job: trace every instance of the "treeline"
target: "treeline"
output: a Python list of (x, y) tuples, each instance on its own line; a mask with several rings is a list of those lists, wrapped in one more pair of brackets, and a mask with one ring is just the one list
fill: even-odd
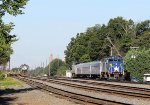
[[(122, 17), (118, 17), (116, 18), (108, 20), (110, 21), (106, 24), (101, 24), (103, 25), (98, 24), (92, 27), (88, 28), (87, 28), (86, 32), (78, 33), (75, 38), (71, 38), (71, 40), (67, 47), (67, 49), (65, 52), (66, 58), (66, 62), (70, 67), (71, 69), (72, 64), (75, 63), (87, 62), (92, 61), (101, 60), (102, 58), (110, 56), (111, 48), (112, 46), (113, 50), (113, 55), (118, 55), (117, 51), (118, 49), (119, 54), (124, 57), (128, 51), (129, 51), (131, 46), (138, 47), (141, 49), (145, 48), (146, 49), (150, 48), (150, 20), (147, 20), (137, 23), (130, 19), (129, 20), (125, 19)], [(110, 44), (110, 39), (114, 45), (113, 47), (111, 43)]]
[(9, 60), (10, 58), (10, 56), (13, 52), (13, 50), (11, 46), (13, 42), (17, 41), (16, 36), (16, 35), (11, 34), (11, 32), (13, 29), (15, 25), (12, 22), (8, 23), (4, 23), (3, 19), (7, 13), (8, 14), (11, 15), (16, 16), (20, 14), (24, 14), (23, 13), (22, 9), (24, 9), (24, 7), (27, 3), (28, 0), (1, 0), (0, 5), (0, 65), (1, 65), (5, 66)]
[[(149, 66), (150, 60), (150, 20), (146, 20), (138, 23), (135, 22), (131, 19), (127, 20), (122, 17), (118, 17), (116, 18), (108, 20), (110, 21), (106, 24), (96, 24), (95, 26), (87, 28), (87, 30), (86, 31), (81, 33), (77, 33), (76, 37), (72, 38), (65, 51), (65, 58), (66, 62), (62, 62), (60, 59), (56, 59), (51, 62), (50, 65), (50, 72), (51, 76), (56, 76), (54, 75), (60, 76), (64, 76), (66, 70), (71, 70), (72, 65), (84, 62), (96, 61), (106, 57), (110, 56), (111, 50), (112, 47), (112, 54), (113, 56), (117, 56), (119, 55), (123, 57), (125, 62), (125, 70), (126, 72), (130, 72), (132, 76), (136, 77), (142, 80), (143, 74), (146, 73), (150, 73), (150, 64)], [(32, 75), (36, 76), (40, 75), (49, 74), (49, 66), (48, 66), (44, 68), (38, 67), (30, 72)], [(135, 47), (139, 48), (135, 50), (130, 48), (131, 46)], [(131, 57), (134, 56), (134, 58)]]
[(45, 67), (37, 67), (34, 69), (30, 71), (29, 72), (31, 76), (44, 76), (46, 73), (47, 77), (50, 73), (50, 76), (65, 76), (66, 72), (67, 69), (68, 71), (68, 67), (65, 62), (64, 62), (60, 59), (55, 59), (51, 61), (50, 64), (49, 64)]
[[(150, 69), (149, 65), (150, 61), (149, 57), (150, 53), (149, 51), (150, 47), (150, 20), (146, 20), (138, 23), (135, 22), (131, 19), (125, 19), (122, 17), (118, 17), (116, 18), (108, 20), (110, 21), (106, 24), (101, 24), (103, 25), (98, 24), (92, 27), (87, 28), (86, 32), (78, 33), (75, 38), (71, 38), (71, 40), (67, 47), (67, 51), (66, 49), (65, 52), (66, 57), (65, 57), (67, 65), (71, 68), (73, 63), (74, 64), (85, 62), (101, 60), (103, 58), (110, 56), (111, 51), (111, 47), (113, 51), (112, 54), (114, 56), (119, 55), (126, 58), (125, 59), (126, 63), (125, 68), (127, 71), (131, 72), (131, 75), (137, 77), (141, 79), (144, 73), (150, 73)], [(131, 56), (131, 52), (127, 53), (127, 52), (131, 50), (130, 48), (131, 46), (136, 47), (138, 47), (138, 55), (137, 53), (133, 53), (135, 51), (133, 50), (132, 50), (132, 54)], [(130, 57), (136, 54), (136, 56), (134, 60)]]

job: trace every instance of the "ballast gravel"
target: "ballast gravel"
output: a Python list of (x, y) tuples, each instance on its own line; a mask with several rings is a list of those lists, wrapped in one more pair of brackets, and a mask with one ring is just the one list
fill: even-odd
[(116, 95), (115, 95), (112, 93), (97, 92), (92, 92), (79, 89), (72, 87), (62, 85), (51, 83), (46, 82), (39, 80), (35, 80), (38, 82), (40, 82), (48, 85), (54, 87), (65, 90), (72, 92), (73, 92), (77, 93), (91, 96), (103, 99), (106, 99), (114, 101), (122, 102), (135, 105), (149, 105), (150, 101), (150, 99), (146, 99), (138, 98), (139, 97), (135, 98), (126, 96)]

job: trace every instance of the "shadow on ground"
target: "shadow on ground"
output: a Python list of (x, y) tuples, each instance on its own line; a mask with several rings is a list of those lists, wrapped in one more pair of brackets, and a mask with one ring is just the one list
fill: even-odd
[[(12, 102), (16, 100), (18, 98), (16, 97), (9, 97), (5, 95), (9, 95), (19, 93), (23, 93), (34, 90), (34, 88), (25, 88), (23, 89), (10, 89), (0, 90), (0, 105), (11, 105), (10, 102)], [(19, 105), (19, 104), (18, 103), (18, 105)], [(21, 104), (20, 103), (20, 105), (21, 105)]]
[(10, 105), (10, 102), (12, 102), (16, 100), (18, 98), (16, 97), (17, 98), (7, 97), (0, 97), (0, 105)]

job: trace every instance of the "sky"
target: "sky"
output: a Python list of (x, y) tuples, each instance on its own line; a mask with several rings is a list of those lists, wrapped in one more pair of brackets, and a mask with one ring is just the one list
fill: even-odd
[(64, 56), (64, 50), (66, 50), (66, 47), (70, 41), (71, 38), (76, 36), (76, 34), (81, 32), (85, 32), (88, 27), (92, 27), (96, 24), (107, 24), (110, 18), (114, 18), (118, 16), (122, 16), (126, 19), (131, 19), (137, 22), (143, 21), (149, 19), (150, 19), (150, 12), (149, 14), (150, 6), (150, 0), (30, 0), (23, 11), (26, 13), (15, 17), (8, 15), (5, 16), (4, 19), (6, 23), (13, 22), (15, 25), (14, 29), (11, 34), (16, 34), (19, 40), (12, 45), (14, 52), (11, 56), (11, 68), (18, 67), (22, 64), (29, 64), (30, 68), (34, 68), (42, 64), (46, 65), (49, 60), (50, 54), (53, 54), (54, 57), (63, 58)]

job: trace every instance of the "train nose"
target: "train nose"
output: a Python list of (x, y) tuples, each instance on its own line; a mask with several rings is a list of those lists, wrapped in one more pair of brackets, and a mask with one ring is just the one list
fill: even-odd
[(119, 72), (119, 67), (116, 66), (114, 69), (115, 72)]

